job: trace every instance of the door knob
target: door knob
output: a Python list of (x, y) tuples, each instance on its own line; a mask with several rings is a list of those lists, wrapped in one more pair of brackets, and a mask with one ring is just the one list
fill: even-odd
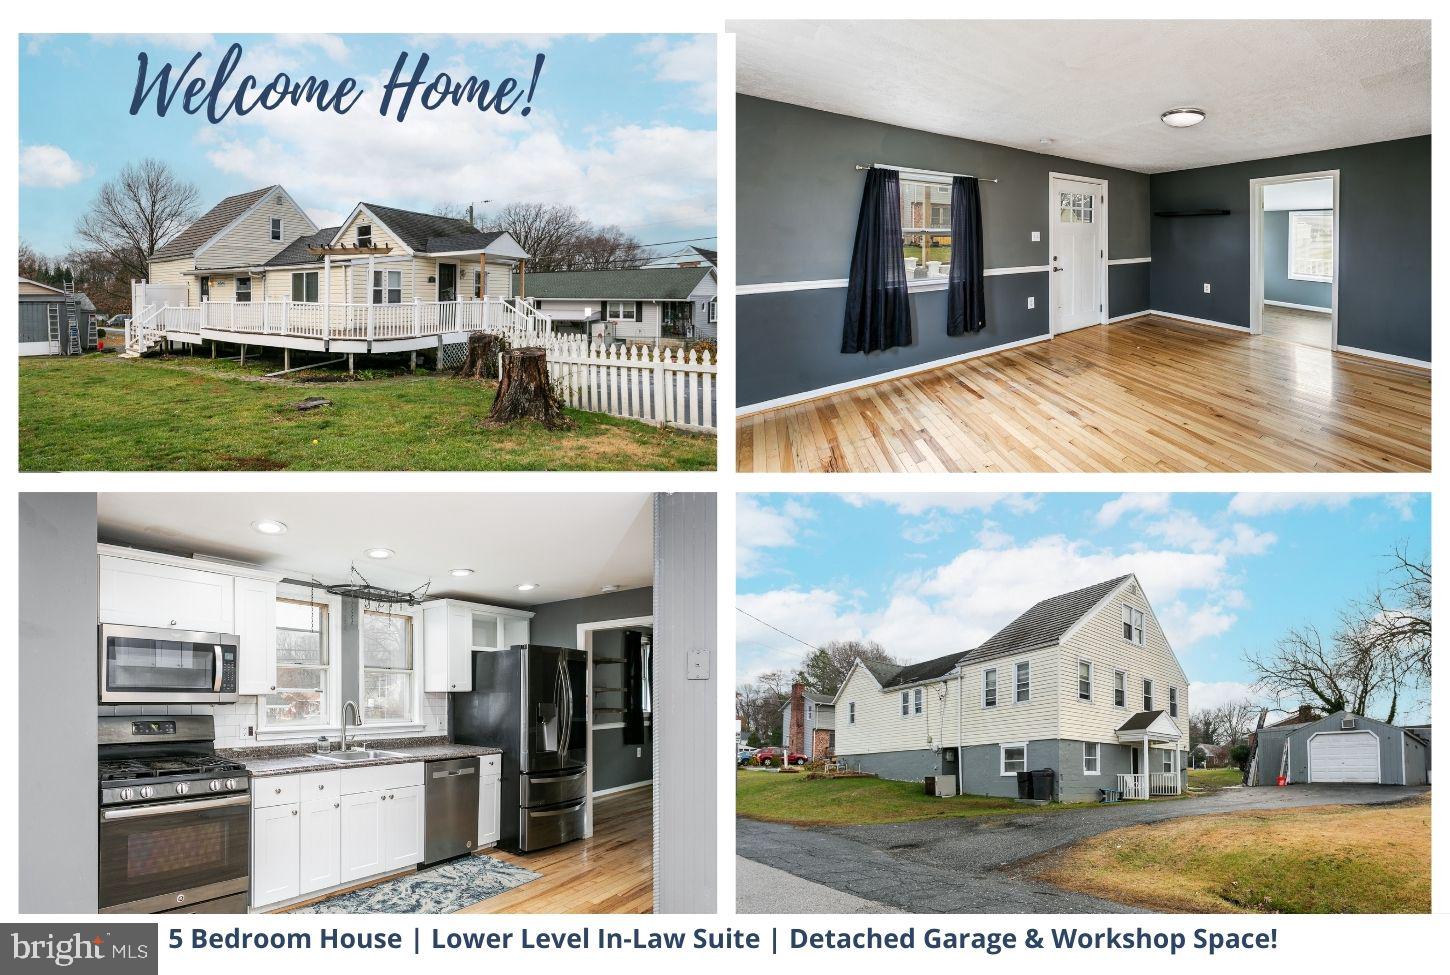
[(1062, 268), (1055, 266), (1051, 268), (1053, 272), (1058, 272), (1063, 270)]
[(294, 816), (298, 816), (299, 812), (297, 809), (292, 809), (290, 813)]

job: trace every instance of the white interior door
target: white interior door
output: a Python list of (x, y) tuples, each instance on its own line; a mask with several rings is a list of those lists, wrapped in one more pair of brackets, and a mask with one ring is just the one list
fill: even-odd
[(1311, 738), (1309, 746), (1310, 781), (1314, 783), (1379, 783), (1380, 777), (1378, 737), (1371, 732), (1359, 732), (1318, 734)]
[(1104, 300), (1101, 266), (1104, 258), (1100, 232), (1105, 217), (1105, 193), (1102, 184), (1054, 175), (1051, 179), (1051, 268), (1050, 277), (1051, 331), (1055, 334), (1103, 322)]

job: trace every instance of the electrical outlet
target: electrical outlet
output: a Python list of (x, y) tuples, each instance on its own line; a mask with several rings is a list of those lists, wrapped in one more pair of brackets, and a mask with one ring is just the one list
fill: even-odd
[(1035, 309), (1035, 296), (1029, 296), (1027, 299), (1027, 305), (1028, 309)]
[(636, 747), (636, 758), (642, 758), (642, 747)]
[(1041, 231), (1032, 231), (1031, 234), (1031, 240), (1034, 242), (1040, 242), (1041, 238)]
[(1207, 294), (1211, 294), (1211, 284), (1206, 282), (1203, 285), (1203, 293)]

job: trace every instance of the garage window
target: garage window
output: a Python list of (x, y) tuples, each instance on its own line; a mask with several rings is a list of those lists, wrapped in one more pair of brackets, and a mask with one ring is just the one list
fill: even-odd
[(1016, 743), (1005, 743), (1000, 746), (1001, 775), (1005, 776), (1014, 775), (1025, 770), (1025, 741)]
[(1085, 775), (1100, 775), (1100, 765), (1099, 744), (1094, 742), (1084, 742), (1083, 771)]

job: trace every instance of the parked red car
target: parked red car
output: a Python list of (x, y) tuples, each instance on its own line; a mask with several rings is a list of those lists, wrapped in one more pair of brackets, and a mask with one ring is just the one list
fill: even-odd
[(787, 764), (798, 766), (802, 766), (808, 763), (808, 757), (801, 754), (791, 753), (780, 747), (767, 747), (758, 750), (752, 760), (753, 764), (771, 767), (775, 767)]

